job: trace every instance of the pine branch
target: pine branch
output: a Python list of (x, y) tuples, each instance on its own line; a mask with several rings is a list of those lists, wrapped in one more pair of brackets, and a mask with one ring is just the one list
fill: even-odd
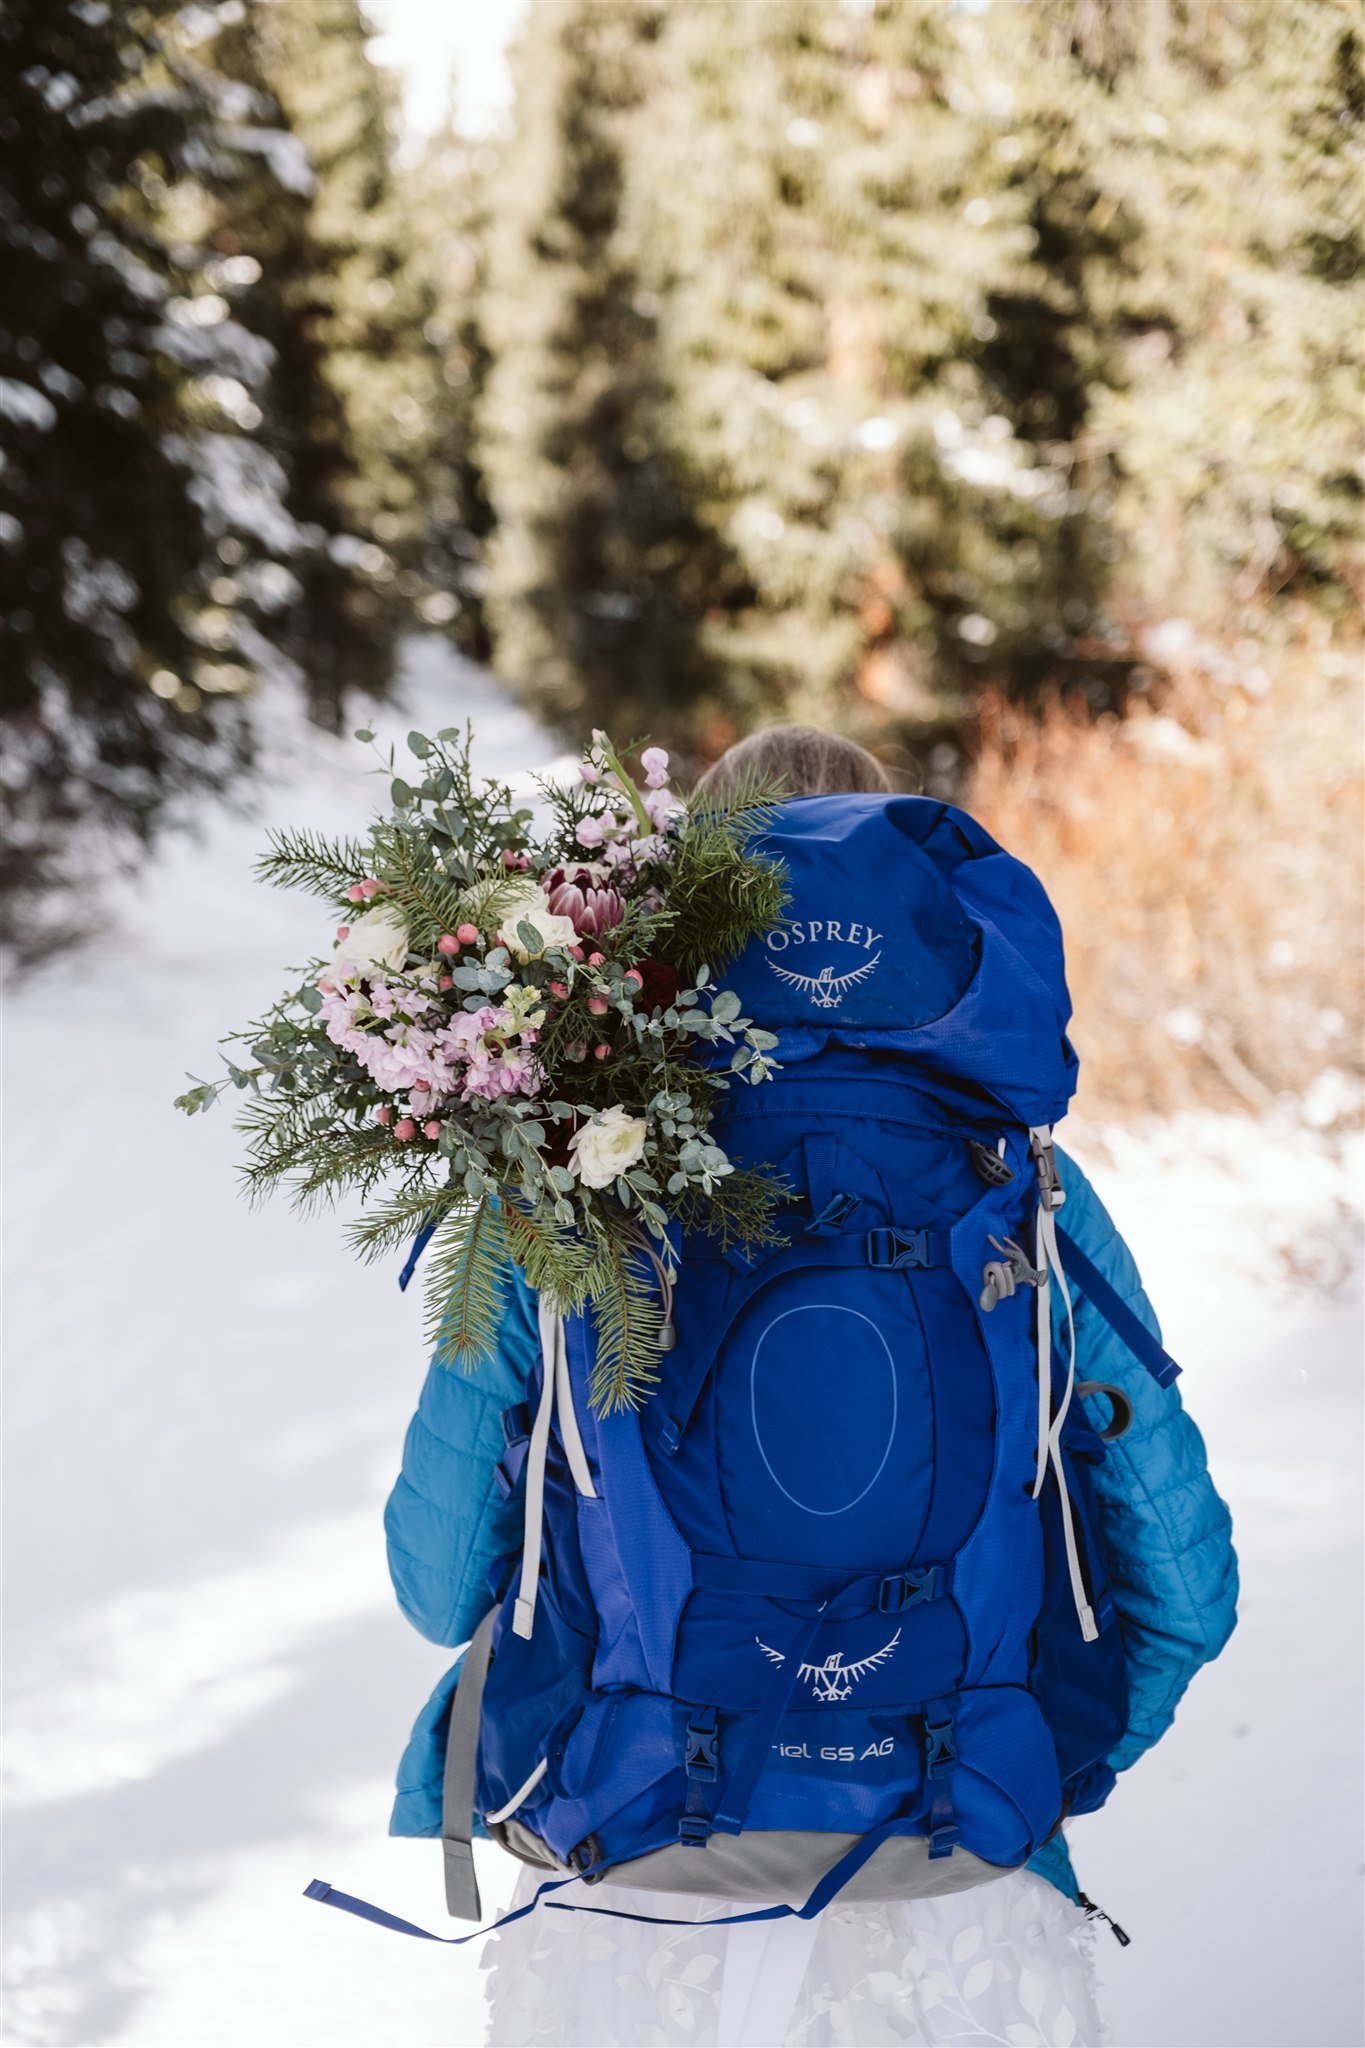
[(452, 1208), (468, 1202), (462, 1189), (425, 1183), (392, 1194), (349, 1225), (347, 1235), (353, 1249), (367, 1262), (372, 1262), (394, 1251), (405, 1248), (412, 1237), (429, 1223), (441, 1224)]
[(256, 862), (256, 878), (278, 887), (302, 889), (331, 901), (345, 901), (345, 889), (368, 873), (366, 848), (354, 839), (335, 840), (317, 832), (299, 828), (286, 828), (268, 834), (269, 851)]
[(467, 1371), (491, 1356), (506, 1296), (506, 1248), (502, 1212), (494, 1197), (484, 1194), (464, 1211), (451, 1214), (437, 1235), (428, 1254), (427, 1297), (428, 1332), (438, 1361), (448, 1368), (458, 1363)]
[(662, 1308), (653, 1271), (633, 1241), (636, 1224), (623, 1216), (620, 1227), (599, 1240), (588, 1289), (593, 1311), (596, 1352), (590, 1387), (590, 1402), (595, 1411), (606, 1414), (639, 1404), (657, 1384)]

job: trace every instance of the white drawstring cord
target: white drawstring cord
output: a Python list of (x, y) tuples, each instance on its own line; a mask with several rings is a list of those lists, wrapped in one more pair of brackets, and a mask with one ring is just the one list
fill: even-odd
[(542, 1386), (527, 1453), (525, 1469), (526, 1486), (523, 1545), (518, 1592), (513, 1611), (513, 1632), (525, 1639), (532, 1635), (539, 1583), (544, 1515), (544, 1487), (551, 1423), (558, 1397), (561, 1437), (575, 1487), (582, 1496), (597, 1497), (578, 1426), (569, 1373), (563, 1317), (543, 1296), (539, 1308), (539, 1326), (543, 1368)]
[[(1040, 1196), (1035, 1238), (1035, 1263), (1045, 1276), (1037, 1291), (1037, 1336), (1039, 1404), (1039, 1438), (1033, 1497), (1038, 1499), (1050, 1461), (1056, 1476), (1071, 1592), (1084, 1641), (1094, 1641), (1099, 1632), (1085, 1586), (1061, 1448), (1061, 1438), (1073, 1395), (1076, 1378), (1076, 1337), (1072, 1301), (1061, 1259), (1054, 1212), (1064, 1198), (1052, 1158), (1050, 1126), (1030, 1130), (1031, 1145), (1038, 1164)], [(1064, 1393), (1055, 1418), (1051, 1413), (1051, 1279), (1054, 1274), (1065, 1306), (1068, 1341), (1068, 1369)]]
[(497, 1810), (484, 1815), (485, 1824), (496, 1824), (507, 1819), (520, 1807), (546, 1774), (548, 1766), (547, 1760), (542, 1759), (508, 1802)]

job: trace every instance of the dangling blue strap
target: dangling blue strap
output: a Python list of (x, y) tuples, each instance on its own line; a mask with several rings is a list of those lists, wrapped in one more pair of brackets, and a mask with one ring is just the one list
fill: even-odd
[(383, 1928), (444, 1945), (463, 1945), (511, 1924), (529, 1914), (545, 1894), (577, 1881), (576, 1875), (545, 1882), (525, 1905), (501, 1917), (490, 1925), (459, 1936), (440, 1936), (360, 1899), (336, 1889), (324, 1881), (314, 1879), (306, 1888), (303, 1896), (335, 1907)]
[(407, 1260), (399, 1276), (398, 1283), (401, 1291), (405, 1291), (410, 1283), (422, 1254), (439, 1226), (436, 1220), (422, 1225), (413, 1240)]
[(918, 1831), (922, 1822), (916, 1817), (901, 1816), (883, 1823), (860, 1838), (817, 1884), (803, 1906), (797, 1909), (784, 1904), (698, 1922), (683, 1921), (606, 1907), (593, 1907), (546, 1898), (546, 1894), (562, 1889), (584, 1876), (594, 1876), (596, 1867), (541, 1884), (528, 1902), (485, 1927), (460, 1936), (441, 1936), (343, 1892), (320, 1880), (312, 1880), (303, 1896), (337, 1908), (386, 1929), (444, 1945), (464, 1945), (510, 1925), (531, 1913), (544, 1897), (548, 1909), (587, 1913), (656, 1925), (673, 1926), (699, 1925), (725, 1926), (765, 1922), (794, 1917), (807, 1920), (817, 1917), (875, 1852), (882, 1842), (894, 1835)]
[(1179, 1375), (1181, 1369), (1069, 1234), (1058, 1225), (1056, 1234), (1064, 1255), (1066, 1276), (1077, 1283), (1099, 1313), (1161, 1387), (1168, 1387)]

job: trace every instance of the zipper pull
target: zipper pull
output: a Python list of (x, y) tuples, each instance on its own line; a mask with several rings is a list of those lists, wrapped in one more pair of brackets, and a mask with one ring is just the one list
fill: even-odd
[(1122, 1927), (1100, 1908), (1083, 1892), (1077, 1892), (1077, 1901), (1089, 1918), (1103, 1920), (1109, 1927), (1116, 1940), (1125, 1948), (1131, 1944), (1131, 1939)]

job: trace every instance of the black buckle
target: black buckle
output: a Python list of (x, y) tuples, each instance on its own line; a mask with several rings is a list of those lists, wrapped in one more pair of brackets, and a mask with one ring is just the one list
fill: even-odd
[(685, 1768), (689, 1778), (705, 1781), (714, 1781), (718, 1775), (718, 1756), (719, 1734), (716, 1726), (690, 1723), (686, 1727)]
[(929, 1229), (914, 1229), (897, 1226), (883, 1226), (870, 1230), (867, 1235), (867, 1260), (871, 1266), (885, 1269), (928, 1268), (933, 1264)]
[(566, 1862), (585, 1882), (595, 1882), (600, 1880), (601, 1873), (594, 1868), (601, 1860), (601, 1846), (596, 1836), (591, 1834), (568, 1851)]
[(939, 1597), (942, 1591), (942, 1566), (909, 1567), (882, 1580), (878, 1594), (878, 1610), (887, 1613), (894, 1613), (923, 1604)]

